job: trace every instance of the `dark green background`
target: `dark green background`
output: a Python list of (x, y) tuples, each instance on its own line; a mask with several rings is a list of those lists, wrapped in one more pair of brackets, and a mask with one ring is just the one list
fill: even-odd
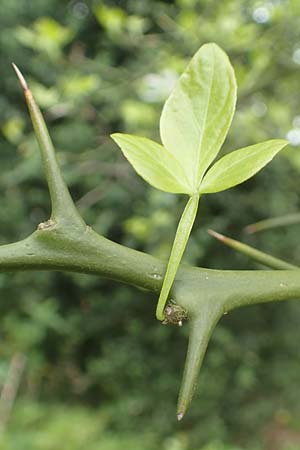
[[(289, 137), (293, 143), (255, 178), (232, 190), (203, 198), (185, 257), (186, 262), (212, 268), (260, 269), (254, 263), (215, 242), (205, 231), (209, 227), (242, 240), (294, 263), (299, 263), (299, 225), (278, 229), (250, 237), (243, 234), (243, 227), (251, 222), (273, 216), (298, 212), (300, 195), (300, 4), (298, 0), (260, 2), (240, 0), (114, 1), (0, 0), (0, 159), (1, 173), (0, 242), (4, 244), (25, 237), (49, 216), (49, 199), (38, 152), (20, 87), (10, 65), (13, 60), (23, 71), (45, 115), (65, 178), (84, 218), (96, 231), (120, 243), (167, 258), (185, 198), (160, 192), (145, 184), (133, 171), (109, 136), (111, 132), (122, 131), (159, 139), (159, 114), (173, 83), (195, 51), (205, 42), (215, 41), (228, 52), (236, 72), (239, 87), (237, 111), (223, 152), (271, 138)], [(94, 277), (64, 273), (0, 274), (0, 385), (5, 382), (12, 358), (19, 353), (26, 355), (27, 361), (18, 395), (5, 431), (0, 438), (0, 448), (7, 450), (155, 450), (287, 450), (300, 448), (300, 388), (300, 306), (295, 302), (247, 308), (225, 316), (214, 333), (202, 370), (196, 397), (185, 419), (179, 424), (175, 420), (176, 402), (186, 348), (187, 330), (161, 326), (154, 318), (156, 297), (149, 293)]]

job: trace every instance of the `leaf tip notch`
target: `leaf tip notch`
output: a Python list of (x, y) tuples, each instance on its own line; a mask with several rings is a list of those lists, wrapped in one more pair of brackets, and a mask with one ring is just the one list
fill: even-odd
[(28, 91), (29, 89), (28, 85), (23, 75), (19, 69), (16, 65), (17, 64), (12, 63), (12, 66), (17, 76), (22, 87), (24, 91)]

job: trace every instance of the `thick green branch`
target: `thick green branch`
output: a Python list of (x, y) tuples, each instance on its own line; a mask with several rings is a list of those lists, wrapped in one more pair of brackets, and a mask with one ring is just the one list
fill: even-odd
[[(59, 270), (98, 275), (130, 284), (156, 292), (160, 290), (165, 270), (166, 263), (148, 254), (131, 249), (113, 242), (99, 235), (86, 225), (85, 232), (72, 228), (63, 228), (56, 224), (47, 226), (44, 224), (28, 238), (16, 243), (0, 246), (0, 272), (23, 270)], [(191, 318), (198, 314), (200, 305), (200, 299), (206, 298), (211, 302), (220, 304), (225, 312), (241, 306), (272, 301), (286, 300), (300, 297), (300, 271), (296, 270), (284, 271), (240, 271), (214, 270), (183, 265), (179, 268), (172, 291), (172, 296), (180, 305), (188, 310)]]

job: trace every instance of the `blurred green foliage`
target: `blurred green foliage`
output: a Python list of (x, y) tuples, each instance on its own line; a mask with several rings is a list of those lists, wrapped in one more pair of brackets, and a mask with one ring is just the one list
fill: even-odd
[[(108, 135), (119, 130), (158, 139), (158, 121), (163, 102), (191, 55), (205, 42), (215, 41), (228, 52), (236, 71), (239, 89), (237, 112), (224, 148), (225, 152), (271, 138), (288, 137), (292, 144), (258, 176), (238, 188), (203, 199), (185, 258), (186, 262), (213, 268), (255, 269), (259, 267), (212, 240), (205, 231), (209, 227), (235, 237), (292, 262), (299, 263), (299, 231), (297, 225), (244, 238), (241, 230), (247, 224), (264, 218), (298, 211), (300, 202), (300, 103), (299, 88), (300, 66), (299, 0), (254, 1), (238, 0), (114, 1), (2, 0), (0, 22), (1, 73), (0, 114), (1, 207), (0, 212), (1, 244), (25, 237), (49, 214), (49, 200), (36, 145), (20, 88), (9, 63), (13, 61), (22, 69), (46, 117), (66, 180), (85, 220), (99, 232), (116, 241), (167, 258), (184, 200), (152, 189), (137, 177)], [(299, 447), (299, 338), (300, 306), (295, 302), (247, 308), (224, 317), (214, 333), (199, 381), (198, 394), (185, 420), (178, 425), (175, 420), (175, 405), (186, 346), (186, 331), (162, 326), (154, 320), (155, 300), (152, 295), (102, 279), (65, 273), (28, 273), (0, 274), (0, 384), (5, 383), (11, 359), (18, 351), (26, 354), (27, 362), (18, 396), (0, 446), (4, 450), (116, 449), (121, 447), (144, 450), (160, 448), (167, 450), (285, 450)]]

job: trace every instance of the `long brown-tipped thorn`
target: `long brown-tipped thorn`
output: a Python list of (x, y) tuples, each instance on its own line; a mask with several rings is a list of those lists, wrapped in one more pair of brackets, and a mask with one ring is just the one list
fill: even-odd
[(227, 238), (225, 236), (211, 229), (209, 229), (207, 230), (208, 234), (209, 234), (213, 237), (221, 241), (223, 241)]
[(212, 230), (208, 230), (209, 234), (220, 241), (224, 244), (245, 255), (257, 262), (271, 268), (278, 270), (299, 270), (299, 267), (268, 254), (261, 251), (241, 242), (218, 233)]
[(17, 76), (24, 91), (30, 90), (29, 89), (27, 83), (24, 77), (18, 67), (13, 63), (12, 62), (12, 66), (15, 71)]

